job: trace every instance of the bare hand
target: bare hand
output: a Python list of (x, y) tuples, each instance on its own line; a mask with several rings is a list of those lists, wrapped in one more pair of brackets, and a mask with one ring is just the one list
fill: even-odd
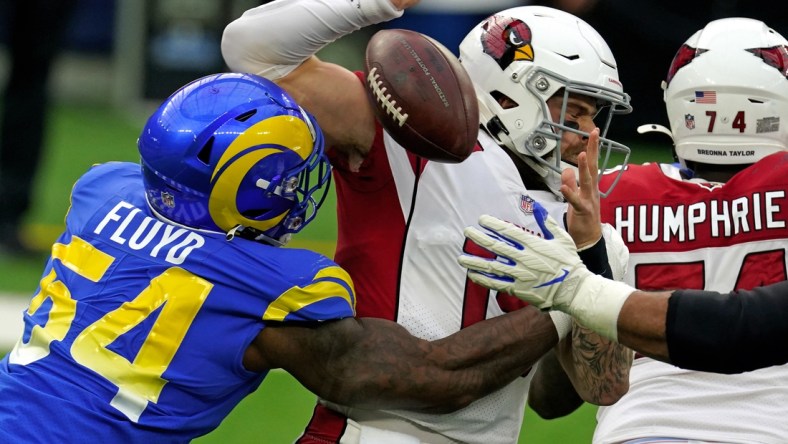
[(587, 143), (586, 151), (578, 155), (577, 162), (579, 174), (579, 186), (573, 170), (567, 169), (562, 172), (562, 184), (560, 191), (570, 205), (568, 210), (567, 219), (568, 230), (578, 249), (592, 245), (600, 239), (601, 235), (600, 200), (598, 185), (599, 129), (595, 128), (590, 133)]

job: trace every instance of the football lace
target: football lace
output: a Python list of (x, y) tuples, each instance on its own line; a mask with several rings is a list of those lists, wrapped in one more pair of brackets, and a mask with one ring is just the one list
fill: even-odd
[(367, 81), (375, 97), (377, 102), (381, 104), (387, 115), (391, 115), (393, 119), (397, 122), (400, 127), (404, 125), (408, 118), (408, 113), (402, 113), (402, 108), (397, 106), (396, 100), (391, 100), (391, 94), (386, 94), (387, 88), (382, 86), (383, 82), (379, 80), (380, 76), (377, 72), (377, 67), (373, 67), (369, 72), (367, 77)]

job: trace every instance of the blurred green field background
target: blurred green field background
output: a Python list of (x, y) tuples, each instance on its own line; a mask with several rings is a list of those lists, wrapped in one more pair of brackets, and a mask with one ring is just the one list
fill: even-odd
[[(122, 112), (113, 108), (90, 105), (56, 104), (52, 109), (47, 138), (47, 153), (38, 174), (33, 208), (27, 218), (23, 234), (26, 242), (45, 251), (62, 229), (63, 218), (69, 206), (69, 193), (73, 182), (93, 164), (115, 160), (136, 161), (138, 156), (135, 143), (147, 111), (138, 113)], [(269, 443), (290, 443), (297, 437), (310, 415), (314, 404), (314, 397), (286, 373), (278, 371), (271, 374), (256, 393), (248, 397), (226, 420), (218, 430), (194, 442), (202, 444)], [(543, 421), (532, 412), (527, 412), (520, 443), (589, 443), (595, 423), (595, 407), (586, 405), (572, 415), (557, 420)], [(13, 258), (0, 256), (0, 292), (30, 295), (35, 291), (45, 257), (43, 253), (41, 258)], [(337, 231), (333, 195), (316, 220), (292, 242), (292, 246), (314, 249), (331, 256)], [(632, 164), (646, 161), (670, 161), (670, 152), (667, 147), (633, 146)]]

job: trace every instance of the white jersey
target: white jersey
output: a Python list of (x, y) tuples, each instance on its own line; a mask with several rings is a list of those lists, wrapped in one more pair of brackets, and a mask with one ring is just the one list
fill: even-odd
[[(602, 218), (616, 227), (629, 248), (630, 256), (626, 282), (641, 289), (688, 288), (728, 292), (735, 289), (745, 289), (786, 279), (786, 250), (788, 243), (788, 155), (779, 153), (764, 159), (735, 176), (724, 185), (681, 180), (678, 169), (671, 165), (630, 165), (613, 192), (602, 203)], [(722, 375), (684, 370), (637, 355), (630, 374), (630, 391), (613, 406), (599, 407), (593, 443), (617, 443), (635, 438), (668, 437), (730, 443), (788, 443), (788, 366), (777, 366), (738, 375)]]
[[(501, 315), (509, 308), (518, 308), (524, 305), (523, 301), (478, 286), (467, 279), (466, 270), (458, 264), (457, 259), (463, 250), (474, 247), (463, 235), (463, 228), (477, 224), (480, 214), (490, 214), (540, 233), (533, 216), (533, 203), (535, 198), (558, 220), (562, 220), (567, 205), (548, 192), (532, 193), (525, 189), (516, 167), (506, 152), (482, 131), (475, 153), (458, 165), (419, 161), (380, 130), (373, 149), (358, 172), (353, 174), (336, 159), (331, 159), (336, 167), (339, 231), (335, 260), (353, 276), (358, 296), (357, 311), (359, 316), (372, 316), (395, 320), (415, 336), (430, 340), (442, 338), (481, 320)], [(383, 416), (397, 417), (448, 437), (447, 441), (494, 444), (511, 444), (518, 440), (529, 384), (535, 369), (505, 387), (454, 413), (437, 415), (398, 410), (374, 413), (376, 418)], [(369, 412), (342, 410), (360, 423), (369, 417)]]

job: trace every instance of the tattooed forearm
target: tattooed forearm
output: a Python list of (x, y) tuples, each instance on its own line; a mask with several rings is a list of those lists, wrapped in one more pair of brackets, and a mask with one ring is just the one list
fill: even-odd
[(609, 405), (615, 402), (628, 391), (629, 383), (629, 373), (633, 356), (632, 350), (604, 338), (590, 330), (575, 323), (572, 333), (571, 350), (571, 369), (570, 374), (580, 394), (586, 401), (599, 405)]
[[(394, 323), (378, 319), (367, 319), (338, 321), (329, 328), (300, 329), (299, 348), (285, 346), (281, 341), (292, 341), (295, 334), (281, 335), (276, 344), (277, 364), (294, 374), (299, 381), (319, 396), (340, 404), (366, 408), (405, 408), (436, 412), (456, 410), (485, 395), (506, 385), (527, 372), (548, 351), (558, 342), (555, 327), (547, 315), (531, 306), (469, 327), (443, 339), (431, 342), (413, 337), (402, 327)], [(310, 350), (309, 365), (294, 366), (288, 361), (302, 359), (304, 348)], [(290, 350), (302, 350), (301, 357)]]

